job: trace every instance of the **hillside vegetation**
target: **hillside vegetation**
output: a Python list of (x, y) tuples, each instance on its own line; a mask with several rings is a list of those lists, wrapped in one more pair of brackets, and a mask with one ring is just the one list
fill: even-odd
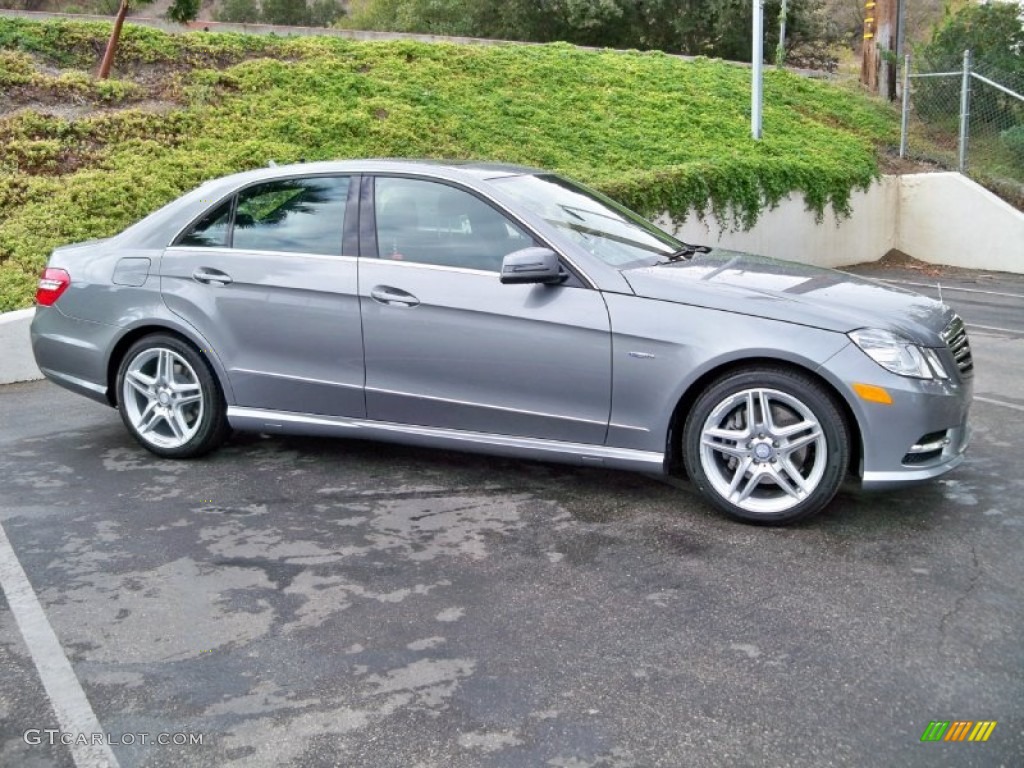
[(517, 162), (554, 169), (585, 181), (648, 215), (666, 211), (678, 219), (693, 209), (731, 215), (738, 226), (752, 224), (762, 206), (798, 190), (819, 213), (830, 203), (843, 212), (853, 189), (867, 186), (877, 174), (876, 146), (896, 141), (897, 121), (887, 109), (855, 93), (779, 71), (767, 72), (763, 142), (749, 137), (749, 70), (713, 60), (685, 61), (658, 53), (591, 52), (560, 44), (540, 46), (462, 46), (401, 41), (359, 42), (327, 37), (294, 39), (201, 33), (173, 35), (126, 25), (113, 80), (101, 84), (88, 77), (110, 29), (106, 24), (0, 21), (0, 311), (30, 305), (37, 273), (55, 245), (110, 235), (208, 178), (268, 163), (367, 156), (473, 158)]

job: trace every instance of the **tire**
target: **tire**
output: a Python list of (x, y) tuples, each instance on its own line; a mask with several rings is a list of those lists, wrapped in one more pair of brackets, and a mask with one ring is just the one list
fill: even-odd
[(225, 401), (222, 390), (207, 360), (189, 344), (177, 337), (166, 334), (154, 334), (141, 339), (131, 346), (121, 361), (117, 377), (117, 398), (122, 419), (131, 435), (146, 449), (159, 456), (167, 458), (196, 458), (218, 447), (229, 434)]
[(756, 368), (730, 372), (710, 384), (699, 396), (686, 419), (683, 434), (684, 461), (690, 477), (707, 500), (734, 518), (755, 524), (783, 525), (805, 519), (821, 511), (833, 498), (845, 476), (849, 461), (850, 441), (847, 423), (830, 393), (808, 376), (783, 368)]

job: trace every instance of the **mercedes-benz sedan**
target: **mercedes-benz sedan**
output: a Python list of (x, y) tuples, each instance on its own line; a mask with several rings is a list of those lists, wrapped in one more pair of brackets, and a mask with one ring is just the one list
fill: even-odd
[(267, 168), (210, 181), (110, 239), (56, 248), (40, 281), (32, 337), (37, 362), (49, 380), (119, 409), (126, 427), (142, 446), (162, 457), (197, 457), (220, 445), (231, 429), (367, 438), (654, 473), (686, 472), (708, 501), (736, 518), (761, 523), (788, 523), (826, 507), (848, 474), (870, 489), (933, 478), (960, 464), (967, 444), (972, 362), (963, 322), (937, 301), (835, 271), (685, 244), (602, 195), (554, 174), (518, 167), (397, 161), (345, 161)]

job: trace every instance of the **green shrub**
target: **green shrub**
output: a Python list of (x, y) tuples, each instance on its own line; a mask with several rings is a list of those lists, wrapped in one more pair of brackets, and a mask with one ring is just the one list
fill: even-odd
[[(839, 212), (847, 211), (852, 190), (866, 187), (877, 175), (874, 146), (897, 138), (897, 121), (888, 108), (852, 92), (776, 70), (766, 74), (765, 139), (756, 143), (749, 136), (749, 70), (715, 60), (685, 61), (659, 53), (589, 51), (562, 44), (539, 46), (462, 46), (405, 41), (361, 42), (337, 38), (280, 38), (200, 33), (168, 35), (127, 25), (122, 50), (130, 66), (147, 61), (175, 69), (184, 106), (165, 113), (127, 109), (99, 113), (70, 121), (26, 111), (0, 119), (0, 259), (8, 308), (30, 303), (34, 277), (55, 245), (112, 234), (208, 178), (277, 161), (379, 156), (498, 160), (550, 168), (587, 182), (648, 215), (667, 213), (679, 220), (692, 211), (712, 211), (739, 226), (751, 225), (763, 208), (796, 191), (821, 215), (830, 203)], [(27, 52), (51, 62), (101, 49), (110, 25), (26, 22), (0, 18), (0, 42), (20, 73)], [(90, 81), (72, 74), (51, 79), (79, 88)], [(133, 84), (128, 76), (108, 93), (126, 98)], [(68, 36), (65, 50), (55, 29)]]
[(1018, 164), (1024, 165), (1024, 124), (1019, 124), (1000, 132), (1000, 140), (1003, 146), (1007, 148)]

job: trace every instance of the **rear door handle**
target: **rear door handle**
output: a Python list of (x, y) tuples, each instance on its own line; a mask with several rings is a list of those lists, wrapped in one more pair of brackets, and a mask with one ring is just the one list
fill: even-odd
[(371, 298), (379, 303), (391, 306), (395, 306), (414, 307), (420, 303), (418, 299), (413, 295), (403, 290), (388, 286), (377, 285), (370, 292)]
[(201, 267), (195, 270), (192, 274), (192, 278), (196, 281), (205, 284), (211, 284), (226, 285), (232, 283), (232, 278), (226, 273), (216, 269)]

